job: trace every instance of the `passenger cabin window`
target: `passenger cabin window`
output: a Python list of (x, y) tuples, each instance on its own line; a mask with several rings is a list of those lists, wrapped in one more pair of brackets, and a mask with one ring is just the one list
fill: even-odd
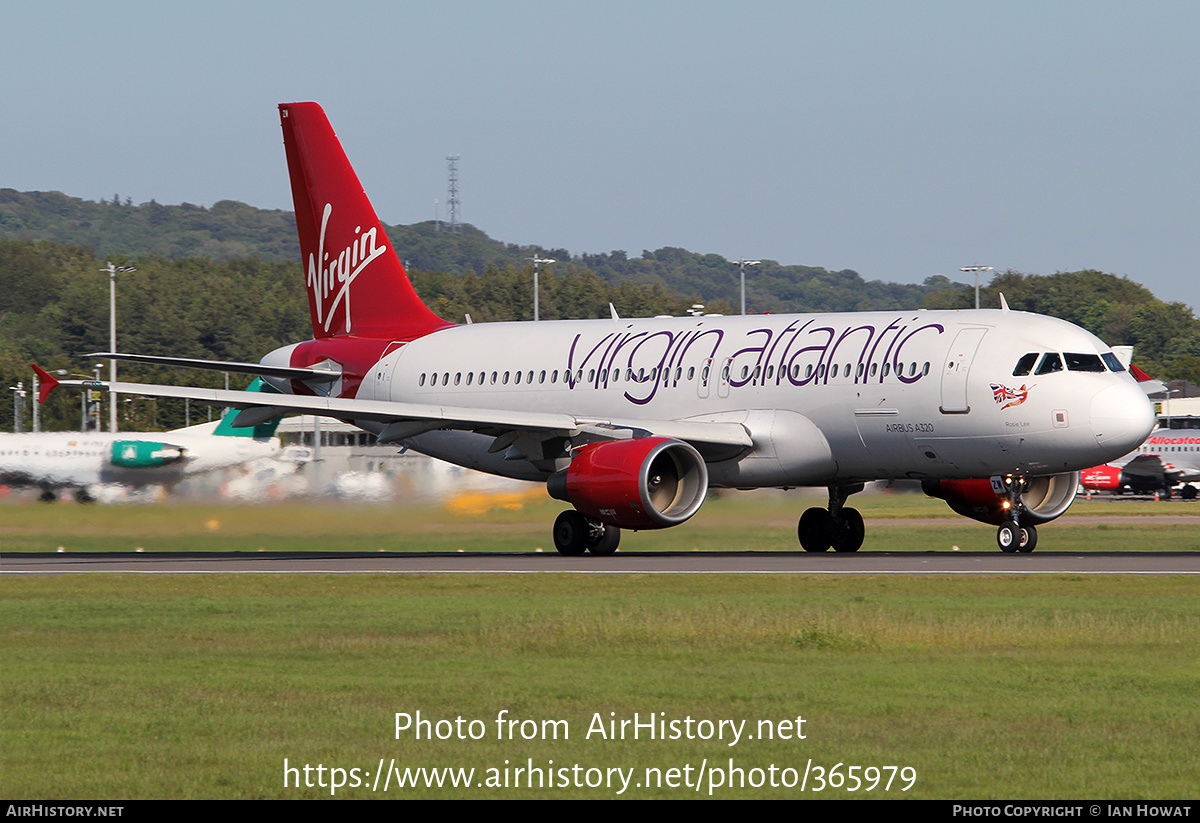
[(1061, 358), (1058, 353), (1051, 352), (1044, 355), (1035, 372), (1036, 375), (1043, 375), (1058, 372), (1063, 370), (1063, 366)]
[(1025, 354), (1021, 357), (1012, 372), (1013, 376), (1024, 376), (1029, 375), (1038, 357), (1039, 353), (1035, 352)]
[(1092, 372), (1105, 372), (1105, 367), (1099, 355), (1091, 353), (1074, 353), (1068, 352), (1063, 354), (1066, 361), (1067, 369), (1071, 371)]

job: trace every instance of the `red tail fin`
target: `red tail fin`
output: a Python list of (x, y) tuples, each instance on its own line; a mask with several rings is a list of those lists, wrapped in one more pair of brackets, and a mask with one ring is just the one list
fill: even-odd
[(327, 118), (319, 104), (308, 102), (279, 105), (314, 335), (319, 338), (351, 334), (370, 338), (413, 339), (448, 324), (426, 307), (415, 292)]

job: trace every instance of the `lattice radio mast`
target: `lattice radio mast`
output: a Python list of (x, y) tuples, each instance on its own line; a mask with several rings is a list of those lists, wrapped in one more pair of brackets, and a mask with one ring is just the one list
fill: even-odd
[(446, 230), (457, 233), (461, 232), (458, 212), (460, 204), (458, 197), (458, 180), (457, 165), (460, 155), (456, 154), (447, 156), (449, 174), (448, 193), (448, 220), (446, 226)]

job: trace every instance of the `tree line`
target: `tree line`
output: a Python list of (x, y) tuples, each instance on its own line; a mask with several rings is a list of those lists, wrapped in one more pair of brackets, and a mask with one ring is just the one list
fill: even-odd
[[(102, 257), (82, 246), (43, 241), (0, 240), (0, 375), (8, 388), (22, 381), (31, 389), (31, 360), (48, 369), (90, 375), (95, 363), (80, 356), (108, 349), (108, 262), (135, 265), (136, 271), (117, 275), (118, 348), (123, 351), (221, 360), (256, 361), (269, 350), (312, 336), (301, 264), (245, 258)], [(1057, 316), (1086, 328), (1111, 344), (1132, 344), (1138, 365), (1159, 379), (1187, 379), (1200, 385), (1200, 322), (1186, 305), (1158, 301), (1147, 289), (1125, 278), (1095, 271), (1032, 275), (1009, 271), (998, 274), (982, 292), (984, 306), (998, 306), (1001, 291), (1012, 308)], [(571, 260), (541, 270), (539, 314), (544, 319), (605, 318), (612, 303), (622, 317), (686, 314), (692, 304), (703, 303), (709, 313), (733, 314), (736, 301), (720, 296), (728, 292), (700, 279), (690, 291), (673, 290), (659, 277), (609, 279), (581, 261)], [(532, 319), (533, 268), (526, 262), (489, 263), (478, 273), (471, 267), (460, 273), (418, 267), (409, 263), (414, 287), (432, 309), (450, 322), (490, 322)], [(870, 301), (860, 293), (836, 299), (824, 275), (778, 277), (796, 292), (809, 291), (801, 310), (907, 310), (911, 308), (967, 308), (973, 305), (973, 289), (942, 279), (929, 283), (916, 306), (903, 285)], [(119, 412), (122, 429), (151, 430), (183, 426), (186, 412), (183, 400), (127, 398)], [(137, 364), (122, 364), (122, 379), (221, 387), (226, 379), (221, 373), (176, 370)], [(43, 429), (74, 429), (80, 425), (79, 397), (60, 390), (43, 409)], [(13, 431), (12, 394), (0, 403), (0, 430)], [(584, 258), (602, 268), (612, 262), (612, 254)], [(202, 420), (206, 412), (191, 408), (191, 422)], [(641, 262), (651, 267), (660, 262), (656, 252)], [(245, 381), (234, 374), (230, 386), (240, 387)]]

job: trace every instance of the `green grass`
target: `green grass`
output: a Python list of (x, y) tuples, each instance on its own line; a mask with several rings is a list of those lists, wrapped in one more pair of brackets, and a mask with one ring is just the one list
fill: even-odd
[[(637, 769), (727, 764), (742, 768), (826, 766), (912, 766), (918, 781), (904, 796), (930, 798), (1194, 798), (1200, 775), (1194, 751), (1200, 720), (1199, 624), (1195, 578), (1063, 576), (941, 578), (790, 576), (88, 576), (6, 578), (0, 608), (0, 794), (11, 798), (328, 797), (330, 790), (283, 788), (283, 762), (375, 770), (380, 757), (407, 766), (511, 767), (522, 764)], [(594, 715), (631, 719), (634, 712), (685, 719), (777, 721), (804, 716), (806, 740), (742, 741), (583, 739)], [(487, 734), (478, 741), (395, 739), (395, 712), (420, 713), (424, 718), (482, 720)], [(609, 789), (432, 789), (393, 791), (388, 797), (610, 797)], [(494, 720), (502, 709), (516, 720), (567, 720), (570, 740), (496, 740)], [(764, 788), (717, 789), (717, 797), (797, 797), (797, 790)], [(688, 797), (692, 790), (631, 788), (626, 797)], [(346, 789), (338, 797), (380, 797), (363, 788)], [(844, 788), (807, 796), (852, 796)]]
[[(938, 578), (794, 576), (103, 576), (5, 577), (0, 584), (0, 795), (14, 798), (327, 797), (329, 789), (283, 787), (283, 761), (375, 771), (380, 758), (407, 766), (497, 768), (536, 765), (669, 769), (733, 761), (738, 768), (826, 766), (912, 766), (918, 777), (908, 796), (931, 798), (1173, 798), (1194, 796), (1200, 777), (1194, 749), (1200, 713), (1198, 584), (1194, 577), (1060, 576)], [(441, 507), (301, 505), (0, 506), (0, 551), (233, 551), (528, 551), (543, 546), (560, 503), (537, 499), (477, 513)], [(625, 551), (795, 550), (795, 517), (822, 496), (730, 493), (709, 501), (692, 521), (677, 529), (623, 535)], [(1077, 515), (1192, 515), (1200, 510), (1186, 503), (1078, 502), (1069, 515), (1042, 529), (1039, 551), (1200, 550), (1200, 531), (1188, 516), (1175, 523), (1077, 520)], [(863, 495), (853, 500), (868, 519), (867, 550), (994, 550), (994, 528), (958, 517), (941, 503), (915, 495)], [(722, 741), (583, 739), (593, 717), (631, 719), (633, 714), (772, 722), (804, 716), (807, 739)], [(483, 720), (486, 736), (479, 741), (395, 739), (394, 714), (420, 711), (425, 718)], [(393, 790), (389, 797), (609, 797), (608, 788)], [(502, 709), (515, 719), (566, 720), (570, 741), (497, 740), (493, 721)], [(795, 788), (717, 789), (718, 797), (798, 796)], [(691, 789), (639, 788), (626, 792), (633, 797), (695, 797)], [(362, 787), (338, 792), (345, 797), (378, 797)], [(809, 796), (851, 796), (844, 788)]]
[[(520, 507), (465, 511), (445, 506), (363, 505), (303, 503), (245, 506), (186, 504), (105, 506), (65, 504), (8, 504), (0, 506), (0, 551), (133, 551), (140, 547), (147, 551), (529, 551), (539, 547), (551, 551), (550, 527), (564, 505), (540, 494), (518, 502)], [(824, 495), (729, 492), (708, 501), (691, 521), (673, 529), (622, 534), (623, 551), (797, 551), (796, 521), (805, 507), (824, 504)], [(1188, 515), (1200, 515), (1200, 504), (1173, 503), (1079, 501), (1064, 518), (1040, 528), (1039, 551), (1200, 550), (1200, 530)], [(851, 499), (868, 521), (865, 551), (995, 550), (995, 528), (955, 515), (943, 502), (912, 494), (864, 494)], [(1155, 522), (1151, 530), (1137, 522), (1072, 523), (1078, 515), (1180, 515), (1178, 524)]]

